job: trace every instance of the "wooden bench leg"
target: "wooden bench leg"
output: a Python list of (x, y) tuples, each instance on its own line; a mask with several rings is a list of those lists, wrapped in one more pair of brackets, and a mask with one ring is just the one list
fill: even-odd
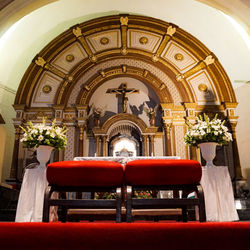
[(116, 222), (119, 223), (120, 223), (122, 219), (121, 217), (121, 213), (122, 197), (122, 190), (120, 187), (116, 189), (116, 203), (117, 201), (116, 206)]
[(183, 206), (185, 207), (182, 207), (182, 220), (183, 222), (187, 222), (188, 221), (187, 214), (187, 206)]
[(204, 193), (201, 185), (197, 185), (197, 194), (199, 201), (199, 221), (202, 222), (206, 222), (206, 217), (205, 204)]
[(44, 197), (43, 212), (43, 216), (42, 221), (45, 222), (49, 222), (49, 213), (50, 209), (49, 200), (53, 191), (51, 190), (51, 186), (48, 186), (45, 191)]
[(132, 188), (131, 186), (127, 186), (126, 189), (126, 220), (127, 222), (131, 222), (132, 220)]
[[(61, 206), (61, 212), (62, 210), (61, 219), (62, 222), (66, 222), (67, 220), (67, 216), (68, 208), (64, 206)], [(59, 199), (66, 199), (66, 192), (60, 192), (59, 195)]]

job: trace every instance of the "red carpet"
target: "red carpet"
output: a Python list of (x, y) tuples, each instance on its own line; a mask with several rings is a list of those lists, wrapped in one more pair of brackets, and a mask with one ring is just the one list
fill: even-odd
[(120, 250), (127, 249), (131, 250), (135, 249), (150, 250), (164, 249), (173, 250), (226, 250), (235, 249), (246, 250), (250, 248), (250, 222), (216, 223), (190, 223), (64, 223), (0, 223), (0, 249), (58, 249), (85, 249), (98, 250), (115, 249)]

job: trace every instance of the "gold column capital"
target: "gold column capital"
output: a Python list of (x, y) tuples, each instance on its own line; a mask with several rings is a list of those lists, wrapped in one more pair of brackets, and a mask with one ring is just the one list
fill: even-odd
[(197, 107), (197, 103), (183, 103), (184, 108), (187, 109), (195, 109)]

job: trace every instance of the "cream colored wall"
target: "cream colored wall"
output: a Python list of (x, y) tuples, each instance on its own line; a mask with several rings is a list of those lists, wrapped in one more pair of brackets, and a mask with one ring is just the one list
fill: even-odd
[(250, 186), (250, 135), (249, 131), (250, 123), (250, 105), (249, 101), (250, 93), (250, 84), (245, 84), (235, 89), (236, 96), (239, 101), (239, 103), (236, 111), (237, 111), (236, 115), (240, 115), (239, 116), (238, 124), (236, 128), (237, 134), (237, 139), (240, 158), (240, 162), (242, 167), (242, 173), (244, 177), (248, 180), (249, 188)]
[(5, 88), (4, 89), (2, 85), (0, 85), (0, 112), (3, 118), (4, 118), (5, 124), (1, 124), (0, 135), (0, 173), (1, 179), (0, 177), (0, 182), (4, 182), (6, 178), (9, 178), (10, 174), (11, 164), (12, 160), (12, 156), (14, 141), (15, 133), (12, 118), (16, 117), (15, 116), (15, 113), (13, 108), (12, 107), (13, 102), (14, 104), (15, 92), (11, 89)]

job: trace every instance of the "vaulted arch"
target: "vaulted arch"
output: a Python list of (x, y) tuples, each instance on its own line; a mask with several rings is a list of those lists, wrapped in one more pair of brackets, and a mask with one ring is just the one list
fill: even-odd
[[(41, 96), (48, 100), (47, 107), (54, 105), (62, 105), (67, 106), (66, 100), (70, 93), (81, 77), (93, 69), (104, 63), (118, 59), (128, 61), (132, 58), (142, 62), (146, 61), (171, 79), (173, 85), (175, 85), (181, 97), (179, 102), (214, 103), (218, 105), (224, 102), (236, 102), (235, 96), (229, 78), (214, 54), (206, 48), (207, 47), (190, 34), (181, 29), (176, 25), (168, 23), (148, 17), (128, 15), (117, 15), (91, 20), (70, 28), (52, 41), (36, 56), (23, 77), (16, 96), (15, 104), (30, 107), (45, 106), (40, 102)], [(147, 73), (154, 75), (151, 71), (141, 67), (140, 66), (141, 76), (145, 78)], [(103, 66), (95, 74), (103, 74), (110, 69)], [(93, 84), (84, 86), (91, 92), (97, 85)], [(167, 83), (160, 79), (162, 85), (157, 86), (160, 90)], [(210, 90), (210, 96), (204, 94), (205, 90)], [(88, 77), (88, 82), (92, 78), (93, 76)], [(154, 79), (149, 82), (153, 85)], [(120, 65), (121, 68), (127, 65)], [(99, 81), (98, 76), (95, 81)], [(36, 94), (41, 91), (40, 95)]]

